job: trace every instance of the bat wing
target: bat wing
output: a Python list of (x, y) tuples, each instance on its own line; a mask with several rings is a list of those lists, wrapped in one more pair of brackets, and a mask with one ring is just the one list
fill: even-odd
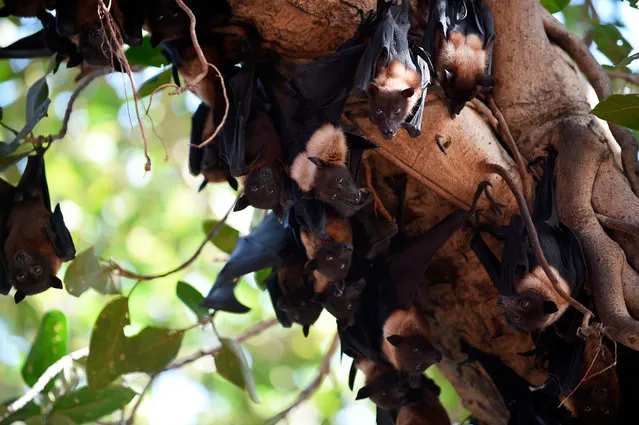
[(0, 48), (0, 59), (15, 58), (27, 58), (50, 57), (54, 53), (47, 45), (45, 37), (45, 31), (44, 29), (21, 39), (4, 48)]
[(447, 0), (434, 0), (430, 2), (428, 20), (424, 30), (424, 34), (421, 45), (423, 49), (432, 55), (435, 53), (436, 34), (440, 33), (443, 37), (447, 37), (449, 26), (449, 22), (447, 18), (447, 11), (448, 9)]
[(465, 225), (468, 213), (464, 211), (454, 211), (423, 235), (407, 243), (405, 247), (388, 258), (391, 281), (397, 290), (397, 301), (401, 308), (408, 309), (412, 304), (415, 295), (422, 281), (427, 268), (436, 253), (452, 236), (456, 231)]
[(64, 219), (59, 204), (57, 204), (51, 216), (51, 227), (55, 236), (51, 242), (55, 250), (56, 256), (64, 262), (74, 259), (76, 254), (76, 250), (70, 233), (65, 224)]
[(513, 291), (509, 288), (505, 288), (504, 285), (501, 274), (501, 265), (498, 259), (482, 238), (481, 234), (477, 231), (471, 240), (471, 248), (480, 261), (482, 265), (500, 293), (502, 295), (512, 295)]
[(201, 172), (203, 157), (203, 152), (206, 147), (200, 148), (194, 146), (203, 142), (203, 134), (207, 119), (211, 111), (208, 105), (206, 105), (203, 101), (198, 107), (192, 117), (192, 122), (190, 139), (189, 158), (189, 170), (192, 175), (196, 176), (200, 174)]
[(414, 64), (417, 71), (421, 77), (421, 94), (416, 104), (412, 113), (402, 125), (407, 131), (411, 137), (418, 137), (421, 133), (421, 126), (424, 109), (424, 106), (427, 94), (427, 89), (431, 81), (430, 69), (432, 69), (432, 62), (431, 64), (427, 53), (417, 46), (413, 46), (410, 53), (411, 59)]
[(395, 420), (396, 414), (394, 415), (391, 411), (387, 410), (377, 407), (376, 410), (376, 425), (395, 425)]
[(8, 268), (4, 254), (4, 247), (7, 236), (7, 222), (13, 203), (15, 188), (7, 182), (0, 178), (0, 247), (2, 247), (2, 252), (0, 252), (0, 295), (7, 295), (11, 288), (8, 278)]
[(248, 312), (249, 308), (241, 304), (234, 296), (234, 288), (240, 277), (246, 274), (270, 267), (274, 268), (282, 264), (280, 254), (290, 242), (292, 236), (290, 231), (282, 226), (273, 214), (269, 214), (250, 234), (239, 239), (236, 247), (227, 262), (218, 275), (213, 287), (202, 304), (203, 307), (237, 313)]
[(362, 160), (364, 150), (371, 149), (375, 149), (379, 147), (379, 145), (363, 136), (352, 132), (347, 132), (346, 135), (347, 143), (349, 148), (348, 155), (348, 167), (352, 177), (355, 182), (359, 182), (359, 172)]
[(506, 295), (515, 293), (515, 279), (524, 275), (530, 271), (529, 254), (530, 243), (524, 225), (520, 216), (516, 214), (512, 216), (509, 226), (507, 238), (503, 248), (501, 260), (502, 264), (501, 273), (503, 288), (498, 288), (500, 293)]
[(548, 153), (543, 166), (544, 172), (542, 177), (536, 187), (534, 205), (533, 220), (535, 223), (540, 222), (544, 222), (557, 229), (560, 224), (555, 195), (554, 174), (554, 170), (557, 156), (557, 152), (555, 148), (550, 145), (547, 147)]
[(309, 229), (312, 233), (312, 234), (320, 239), (324, 239), (327, 236), (326, 231), (326, 227), (327, 213), (325, 204), (313, 198), (304, 198), (301, 190), (297, 189), (293, 191), (293, 211), (296, 221), (301, 227)]
[(495, 37), (493, 16), (490, 7), (488, 3), (484, 1), (481, 1), (475, 6), (476, 10), (476, 18), (478, 27), (480, 30), (483, 37), (484, 43), (484, 48), (491, 47)]
[(278, 320), (283, 327), (290, 328), (292, 325), (292, 323), (288, 316), (288, 314), (277, 307), (279, 299), (284, 295), (280, 286), (278, 276), (277, 270), (273, 270), (273, 271), (266, 281), (266, 286), (270, 296), (274, 311)]

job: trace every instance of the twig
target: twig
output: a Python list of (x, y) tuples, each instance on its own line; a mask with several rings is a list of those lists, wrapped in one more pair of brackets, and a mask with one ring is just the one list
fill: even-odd
[(511, 133), (503, 115), (497, 105), (493, 95), (489, 93), (488, 98), (489, 106), (493, 113), (499, 124), (501, 134), (512, 154), (518, 168), (522, 183), (524, 196), (527, 200), (527, 202), (531, 202), (532, 193), (528, 177), (527, 169), (522, 156)]
[(638, 74), (623, 72), (624, 71), (606, 70), (607, 74), (609, 78), (616, 79), (621, 79), (635, 85), (639, 85), (639, 76)]
[(317, 377), (301, 392), (297, 398), (289, 407), (266, 421), (266, 425), (274, 425), (286, 417), (290, 412), (312, 396), (322, 383), (324, 379), (330, 371), (330, 361), (337, 349), (339, 341), (337, 333), (333, 338), (331, 345), (325, 356), (318, 373)]
[(47, 384), (53, 379), (66, 367), (76, 361), (88, 356), (90, 348), (86, 347), (73, 352), (61, 358), (47, 368), (37, 381), (34, 386), (21, 397), (16, 400), (8, 406), (6, 411), (3, 416), (0, 416), (0, 421), (2, 421), (12, 414), (25, 406), (39, 394), (43, 391)]
[(539, 241), (538, 235), (527, 206), (525, 197), (518, 189), (517, 185), (513, 178), (507, 170), (496, 164), (487, 164), (491, 170), (499, 175), (506, 181), (518, 204), (522, 219), (525, 225), (529, 239), (538, 262), (551, 282), (555, 291), (567, 302), (585, 315), (582, 324), (583, 329), (588, 328), (589, 319), (594, 316), (592, 312), (568, 294), (560, 285), (555, 274), (550, 267), (545, 257)]
[(206, 245), (210, 241), (214, 238), (225, 223), (229, 215), (233, 209), (238, 198), (233, 203), (224, 216), (211, 230), (205, 239), (193, 255), (186, 261), (180, 265), (166, 272), (154, 275), (142, 275), (125, 269), (119, 265), (111, 261), (111, 266), (118, 271), (119, 275), (122, 276), (140, 281), (147, 281), (165, 277), (178, 272), (184, 269), (194, 262), (199, 256)]
[(603, 227), (623, 232), (633, 236), (639, 236), (639, 229), (638, 225), (634, 223), (630, 223), (623, 220), (607, 216), (599, 213), (595, 213), (596, 217)]
[(474, 98), (470, 102), (471, 107), (472, 107), (484, 116), (488, 122), (495, 131), (499, 131), (499, 122), (489, 107), (483, 102), (480, 99)]
[[(543, 11), (544, 27), (547, 34), (554, 42), (567, 52), (593, 87), (600, 101), (604, 100), (613, 94), (612, 85), (608, 75), (594, 57), (588, 48), (575, 35), (559, 22), (548, 12)], [(622, 150), (622, 163), (625, 174), (635, 195), (639, 197), (639, 161), (637, 157), (639, 150), (639, 142), (630, 130), (621, 126), (609, 123), (610, 130)]]
[[(241, 343), (255, 336), (279, 323), (278, 319), (272, 319), (270, 320), (259, 323), (248, 330), (235, 339), (236, 342)], [(214, 354), (221, 350), (222, 346), (220, 345), (210, 350), (202, 351), (190, 357), (184, 359), (177, 363), (168, 366), (165, 370), (177, 369), (183, 367), (200, 359)]]
[(141, 392), (138, 394), (138, 398), (135, 404), (132, 409), (128, 419), (126, 420), (125, 425), (132, 425), (136, 415), (137, 411), (141, 405), (143, 399), (147, 391), (149, 390), (156, 378), (161, 372), (151, 375), (151, 376), (148, 382)]

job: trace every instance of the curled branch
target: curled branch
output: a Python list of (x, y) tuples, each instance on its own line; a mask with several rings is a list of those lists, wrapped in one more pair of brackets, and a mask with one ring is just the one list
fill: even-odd
[(330, 361), (337, 349), (339, 341), (339, 336), (336, 334), (333, 338), (332, 342), (325, 356), (318, 373), (317, 377), (301, 392), (297, 398), (289, 407), (266, 421), (266, 425), (274, 425), (286, 417), (290, 412), (312, 396), (322, 383), (324, 379), (330, 371)]

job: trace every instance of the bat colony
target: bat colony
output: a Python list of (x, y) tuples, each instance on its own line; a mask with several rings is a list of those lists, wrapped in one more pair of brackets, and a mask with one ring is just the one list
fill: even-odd
[[(278, 56), (264, 47), (255, 28), (233, 22), (225, 1), (185, 0), (197, 18), (197, 35), (207, 62), (215, 64), (224, 77), (230, 103), (229, 114), (216, 140), (202, 148), (194, 147), (211, 136), (221, 120), (225, 105), (214, 71), (193, 85), (202, 69), (190, 37), (188, 17), (174, 0), (113, 0), (110, 13), (124, 42), (135, 48), (143, 42), (143, 28), (173, 64), (176, 83), (182, 79), (202, 101), (191, 122), (189, 171), (204, 178), (203, 184), (225, 182), (237, 191), (239, 178), (244, 190), (234, 210), (250, 206), (273, 211), (248, 236), (241, 238), (205, 300), (205, 308), (242, 314), (249, 310), (234, 297), (234, 286), (242, 275), (271, 267), (272, 271), (266, 282), (277, 317), (284, 327), (300, 324), (306, 336), (324, 308), (336, 318), (343, 353), (353, 358), (351, 389), (358, 370), (365, 374), (365, 386), (358, 390), (357, 398), (370, 398), (378, 407), (378, 424), (450, 425), (450, 421), (438, 399), (439, 389), (423, 372), (442, 359), (442, 353), (432, 344), (429, 326), (414, 300), (432, 258), (457, 230), (471, 226), (474, 230), (471, 246), (501, 294), (498, 304), (510, 326), (531, 334), (537, 348), (531, 354), (550, 370), (550, 379), (541, 387), (535, 389), (492, 354), (484, 353), (462, 341), (462, 349), (491, 376), (510, 413), (509, 425), (617, 424), (622, 418), (622, 402), (629, 406), (635, 399), (621, 400), (620, 387), (629, 383), (611, 369), (578, 387), (561, 408), (557, 407), (575, 388), (593, 362), (602, 371), (590, 345), (576, 336), (577, 314), (556, 292), (534, 256), (521, 216), (513, 216), (508, 227), (472, 222), (474, 211), (456, 211), (420, 237), (408, 239), (402, 229), (406, 179), (395, 185), (399, 206), (394, 218), (397, 225), (382, 245), (370, 231), (372, 188), (364, 187), (360, 173), (364, 151), (378, 147), (341, 120), (345, 103), (350, 94), (368, 100), (371, 120), (385, 139), (392, 140), (403, 127), (411, 137), (419, 136), (427, 88), (437, 83), (444, 90), (453, 120), (470, 100), (491, 89), (493, 22), (489, 6), (480, 0), (432, 0), (422, 40), (410, 34), (410, 2), (378, 0), (376, 13), (364, 21), (355, 35), (328, 57), (285, 71), (278, 67)], [(30, 158), (17, 188), (0, 180), (2, 243), (0, 293), (7, 295), (14, 286), (16, 302), (52, 287), (63, 288), (56, 275), (61, 263), (73, 259), (76, 251), (58, 206), (52, 213), (44, 168), (43, 148)], [(113, 55), (97, 0), (5, 0), (0, 16), (35, 17), (41, 21), (44, 29), (0, 50), (1, 58), (56, 56), (58, 65), (122, 69)], [(554, 169), (557, 153), (551, 146), (543, 160), (543, 176), (536, 186), (533, 218), (545, 256), (567, 292), (592, 309), (592, 300), (586, 288), (587, 270), (580, 242), (571, 229), (559, 220), (554, 193)], [(504, 241), (500, 260), (483, 237)], [(630, 369), (627, 376), (638, 377), (636, 354), (628, 353)]]

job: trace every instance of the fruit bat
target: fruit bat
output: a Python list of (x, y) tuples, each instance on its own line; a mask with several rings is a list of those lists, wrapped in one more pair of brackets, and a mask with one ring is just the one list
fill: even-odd
[(369, 398), (379, 407), (386, 410), (396, 409), (406, 403), (408, 395), (411, 393), (411, 388), (404, 376), (390, 366), (376, 363), (366, 359), (359, 359), (356, 364), (357, 368), (365, 373), (366, 383), (358, 392), (356, 398), (357, 400)]
[(203, 307), (235, 313), (244, 313), (250, 310), (238, 301), (233, 292), (240, 277), (246, 274), (268, 268), (278, 268), (282, 263), (282, 254), (291, 244), (295, 247), (295, 240), (290, 229), (285, 228), (273, 214), (269, 214), (261, 223), (246, 236), (239, 238), (236, 247), (227, 262), (219, 273), (212, 288), (202, 304)]
[(468, 101), (472, 100), (480, 90), (488, 90), (493, 84), (491, 73), (492, 53), (494, 34), (493, 18), (488, 4), (480, 0), (432, 0), (430, 4), (429, 18), (424, 33), (422, 47), (428, 51), (434, 59), (437, 77), (449, 101), (450, 111), (453, 116), (458, 115)]
[(396, 425), (450, 425), (451, 423), (449, 416), (439, 400), (439, 391), (436, 392), (429, 388), (424, 388), (421, 393), (421, 400), (406, 405), (400, 408), (397, 414)]
[[(519, 215), (513, 215), (508, 226), (493, 229), (493, 235), (505, 240), (500, 265), (498, 260), (482, 239), (480, 233), (476, 234), (471, 242), (471, 247), (496, 285), (501, 295), (497, 304), (505, 313), (507, 322), (518, 329), (529, 332), (545, 329), (559, 319), (568, 310), (568, 304), (555, 290), (539, 264), (533, 252), (523, 223)], [(544, 167), (544, 175), (537, 185), (535, 196), (533, 220), (543, 252), (555, 275), (568, 294), (577, 294), (587, 277), (587, 269), (581, 243), (573, 231), (559, 220), (554, 189), (554, 179), (553, 172), (558, 152), (550, 145)]]
[(501, 396), (510, 414), (508, 425), (570, 425), (574, 423), (570, 412), (564, 407), (558, 407), (560, 403), (558, 398), (550, 396), (543, 391), (534, 391), (528, 382), (507, 366), (496, 356), (485, 353), (470, 345), (462, 339), (461, 343), (462, 351), (468, 354), (468, 358), (464, 363), (478, 361), (492, 380)]
[(216, 140), (201, 148), (195, 147), (213, 133), (213, 115), (211, 109), (205, 103), (201, 103), (192, 117), (192, 124), (190, 140), (189, 157), (189, 170), (192, 175), (196, 176), (201, 174), (204, 176), (204, 180), (200, 187), (200, 191), (205, 187), (208, 182), (218, 183), (226, 181), (234, 190), (238, 190), (238, 184), (234, 177), (231, 175), (227, 165), (223, 162), (220, 153), (219, 142)]
[(355, 95), (368, 98), (372, 122), (377, 126), (385, 139), (392, 139), (401, 127), (405, 128), (411, 137), (417, 137), (421, 132), (421, 124), (426, 90), (430, 82), (430, 74), (427, 56), (420, 47), (412, 45), (408, 41), (410, 5), (410, 1), (402, 1), (401, 5), (389, 4), (384, 0), (378, 0), (377, 17), (373, 36), (362, 56), (355, 75)]
[(362, 302), (361, 295), (366, 285), (366, 279), (361, 278), (353, 282), (346, 282), (342, 291), (341, 291), (334, 285), (325, 291), (315, 295), (314, 299), (322, 304), (327, 311), (337, 319), (338, 327), (348, 327), (354, 325), (355, 321), (355, 315), (359, 310)]
[(65, 225), (59, 205), (52, 211), (44, 165), (44, 149), (39, 149), (35, 155), (29, 156), (24, 173), (16, 188), (0, 178), (1, 205), (2, 211), (0, 215), (2, 234), (3, 251), (0, 260), (3, 273), (0, 277), (0, 293), (7, 295), (12, 286), (16, 288), (15, 302), (19, 303), (28, 295), (34, 295), (42, 292), (51, 287), (59, 289), (63, 288), (62, 282), (56, 275), (62, 263), (74, 259), (76, 251), (70, 234)]

